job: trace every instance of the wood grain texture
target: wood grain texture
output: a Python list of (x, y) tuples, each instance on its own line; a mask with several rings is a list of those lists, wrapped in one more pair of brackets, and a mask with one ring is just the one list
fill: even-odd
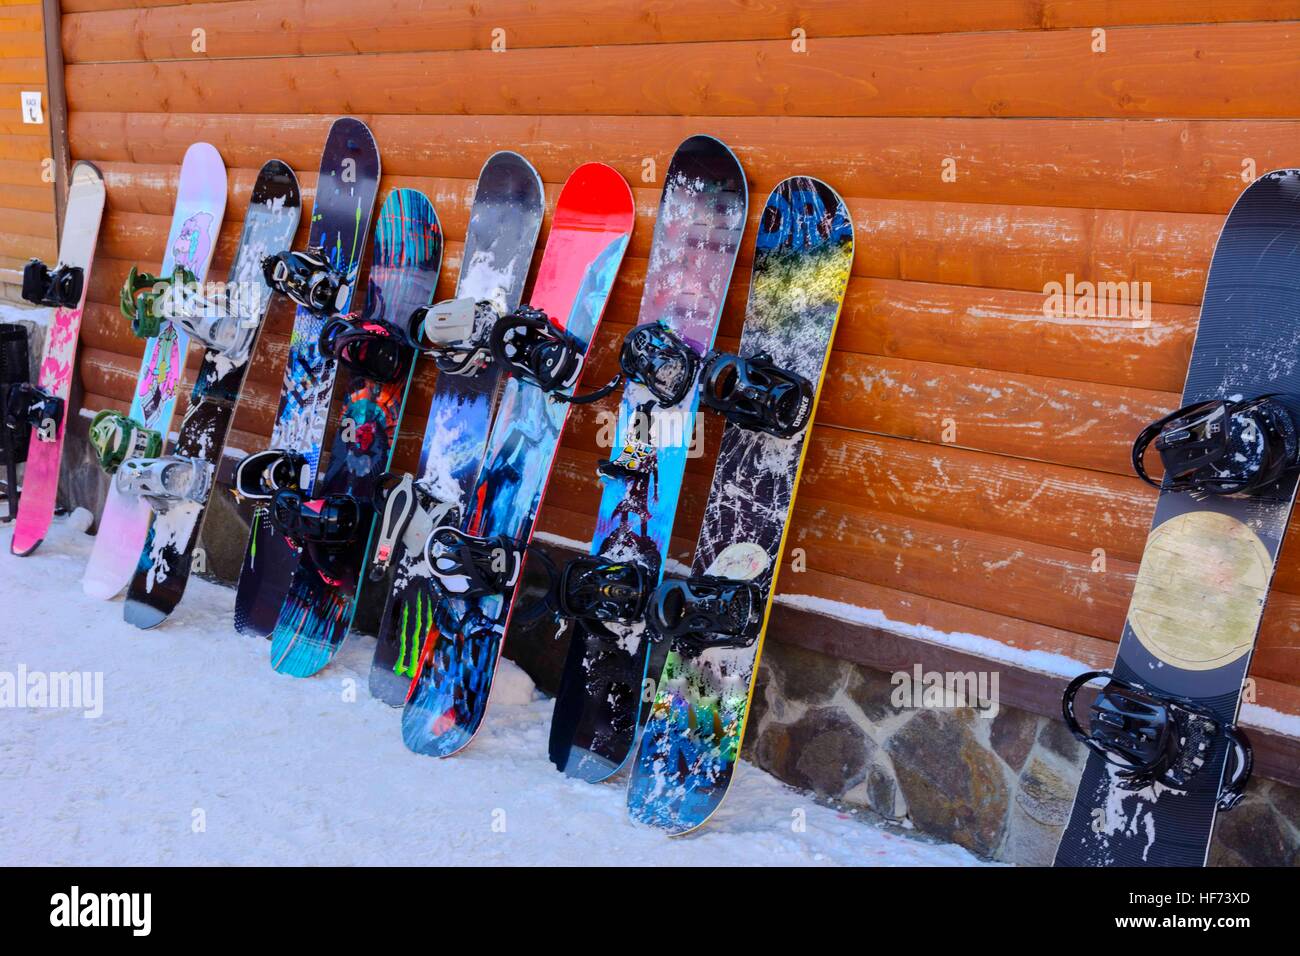
[(67, 69), (69, 109), (209, 112), (418, 113), (433, 109), (470, 114), (616, 113), (626, 115), (1205, 117), (1292, 118), (1295, 107), (1288, 93), (1300, 80), (1300, 60), (1293, 55), (1300, 30), (1284, 22), (1118, 28), (1107, 31), (1106, 53), (1093, 52), (1091, 30), (826, 38), (797, 53), (788, 40), (520, 49), (505, 54), (488, 50), (109, 64), (72, 64)]
[[(750, 180), (753, 220), (767, 190), (792, 173), (819, 175), (846, 197), (856, 229), (856, 258), (789, 543), (806, 549), (810, 571), (782, 576), (781, 593), (872, 609), (881, 624), (812, 627), (778, 609), (774, 636), (878, 666), (919, 651), (906, 638), (927, 627), (1106, 665), (1120, 632), (1155, 498), (1129, 471), (1129, 445), (1138, 427), (1174, 407), (1182, 386), (1211, 253), (1225, 214), (1251, 174), (1300, 162), (1300, 116), (1294, 106), (1300, 2), (1133, 3), (990, 0), (968, 4), (711, 0), (705, 17), (694, 0), (499, 0), (376, 0), (359, 29), (354, 5), (337, 0), (234, 0), (178, 4), (161, 0), (65, 0), (71, 152), (103, 167), (109, 206), (83, 332), (82, 378), (91, 402), (126, 403), (138, 365), (139, 347), (116, 312), (117, 287), (132, 262), (154, 267), (161, 256), (183, 150), (198, 139), (214, 143), (229, 166), (231, 190), (212, 275), (225, 275), (258, 166), (275, 155), (298, 170), (309, 209), (322, 139), (334, 116), (351, 112), (372, 126), (384, 160), (382, 191), (402, 186), (423, 190), (435, 202), (447, 239), (439, 297), (453, 291), (476, 175), (493, 150), (518, 149), (539, 168), (550, 201), (573, 168), (594, 158), (612, 164), (634, 187), (638, 224), (583, 380), (591, 388), (613, 375), (619, 338), (635, 323), (663, 170), (682, 138), (706, 130), (734, 146)], [(600, 490), (594, 471), (604, 402), (573, 414), (538, 527), (571, 539), (590, 537)], [(1300, 543), (1285, 541), (1253, 672), (1285, 708), (1300, 709)], [(17, 127), (0, 139), (0, 262), (26, 259), (40, 213), (39, 138)], [(240, 448), (266, 441), (277, 398), (293, 311), (280, 303), (269, 318), (235, 422)], [(1097, 319), (1082, 309), (1045, 314), (1048, 284), (1078, 282), (1142, 283), (1144, 314)], [(670, 553), (689, 561), (721, 428), (708, 420), (702, 457), (690, 460)], [(436, 375), (421, 362), (396, 451), (396, 466), (413, 468)], [(723, 317), (718, 346), (734, 346), (743, 320), (755, 223), (750, 222)], [(1026, 700), (1046, 701), (1060, 687), (1016, 676)], [(29, 21), (32, 9), (0, 7), (0, 45), (9, 26)], [(30, 75), (19, 43), (0, 77)], [(807, 29), (808, 53), (791, 51), (790, 30)], [(507, 53), (490, 52), (492, 27), (505, 29)], [(1106, 53), (1091, 51), (1092, 28), (1106, 27)], [(195, 27), (206, 30), (206, 51), (190, 49)]]
[[(674, 148), (686, 137), (706, 129), (735, 148), (755, 191), (766, 192), (792, 170), (815, 170), (844, 196), (1214, 213), (1225, 214), (1242, 187), (1246, 160), (1260, 171), (1290, 164), (1300, 152), (1300, 124), (1293, 120), (1201, 120), (979, 119), (944, 117), (684, 117), (460, 115), (435, 110), (425, 115), (369, 114), (362, 116), (383, 146), (386, 173), (474, 179), (487, 156), (507, 143), (523, 148), (546, 181), (559, 182), (596, 152), (635, 185), (647, 185), (645, 160), (653, 160), (656, 170), (666, 169)], [(177, 166), (190, 142), (212, 141), (230, 165), (257, 169), (271, 143), (279, 157), (301, 172), (315, 169), (330, 115), (274, 114), (103, 112), (75, 112), (69, 133), (76, 153), (114, 161)], [(955, 179), (945, 181), (943, 162), (954, 162)]]
[[(86, 62), (489, 49), (495, 30), (502, 30), (510, 49), (788, 38), (797, 27), (813, 38), (1003, 30), (1023, 30), (1160, 23), (1287, 19), (1299, 12), (1291, 0), (1252, 0), (1214, 3), (1208, 11), (1183, 3), (1115, 2), (1047, 3), (1007, 0), (913, 6), (885, 0), (822, 0), (794, 5), (770, 0), (715, 0), (704, 17), (698, 0), (576, 0), (562, 5), (531, 0), (497, 0), (489, 5), (456, 0), (370, 0), (364, 25), (358, 23), (354, 0), (302, 0), (292, 5), (273, 0), (246, 0), (197, 9), (173, 5), (87, 0), (65, 2), (63, 42), (68, 62)], [(195, 51), (191, 32), (199, 24), (209, 35), (204, 49)]]

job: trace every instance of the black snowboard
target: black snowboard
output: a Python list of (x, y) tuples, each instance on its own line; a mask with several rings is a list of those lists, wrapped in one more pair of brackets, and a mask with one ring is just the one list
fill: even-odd
[[(261, 271), (261, 258), (288, 246), (297, 228), (301, 209), (298, 182), (293, 170), (277, 159), (264, 164), (253, 187), (251, 200), (226, 288), (231, 310), (260, 329), (272, 296)], [(196, 563), (195, 551), (211, 487), (200, 501), (177, 501), (155, 516), (128, 591), (124, 612), (125, 620), (142, 628), (156, 627), (170, 615), (183, 596), (190, 572)], [(187, 413), (181, 425), (173, 454), (208, 461), (215, 475), (252, 353), (251, 346), (248, 355), (233, 360), (216, 349), (206, 348)]]
[[(1259, 496), (1197, 498), (1187, 492), (1161, 492), (1113, 671), (1117, 678), (1142, 685), (1151, 692), (1188, 698), (1211, 710), (1221, 724), (1234, 723), (1277, 555), (1295, 497), (1297, 477), (1293, 470)], [(1244, 191), (1228, 215), (1211, 263), (1198, 331), (1183, 395), (1183, 404), (1216, 399), (1247, 399), (1270, 393), (1287, 393), (1282, 400), (1295, 415), (1300, 409), (1300, 298), (1300, 169), (1267, 173)], [(1116, 769), (1091, 752), (1055, 860), (1061, 866), (1201, 866), (1205, 863), (1230, 746), (1222, 733), (1213, 738), (1205, 763), (1183, 791), (1156, 784), (1136, 792), (1117, 787)]]

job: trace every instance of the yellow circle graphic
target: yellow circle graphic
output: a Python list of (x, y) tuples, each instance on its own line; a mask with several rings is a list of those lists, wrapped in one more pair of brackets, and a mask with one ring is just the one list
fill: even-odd
[(1210, 670), (1229, 664), (1250, 651), (1258, 630), (1273, 569), (1273, 559), (1259, 537), (1242, 521), (1216, 512), (1198, 511), (1171, 518), (1152, 531), (1142, 558), (1128, 616), (1128, 623), (1143, 647), (1163, 662), (1190, 671)]

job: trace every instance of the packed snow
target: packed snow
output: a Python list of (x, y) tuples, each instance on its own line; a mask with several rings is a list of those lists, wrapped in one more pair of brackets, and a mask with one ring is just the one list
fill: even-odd
[[(0, 865), (49, 864), (113, 865), (324, 864), (976, 865), (980, 862), (959, 847), (928, 842), (888, 825), (821, 806), (752, 766), (742, 763), (728, 799), (707, 828), (678, 840), (627, 821), (623, 778), (599, 787), (569, 780), (556, 772), (545, 755), (551, 705), (515, 665), (505, 661), (484, 730), (469, 750), (447, 761), (418, 757), (403, 748), (398, 712), (370, 699), (365, 685), (373, 644), (369, 638), (352, 638), (332, 665), (314, 679), (296, 680), (272, 672), (265, 640), (240, 637), (232, 628), (233, 590), (195, 579), (172, 619), (151, 632), (123, 623), (121, 601), (101, 602), (83, 596), (79, 581), (93, 541), (83, 533), (90, 517), (84, 511), (58, 520), (36, 555), (22, 560), (8, 555), (10, 531), (0, 529), (0, 606), (6, 608), (0, 641), (0, 721)], [(79, 707), (52, 707), (37, 692), (59, 674), (89, 675)]]

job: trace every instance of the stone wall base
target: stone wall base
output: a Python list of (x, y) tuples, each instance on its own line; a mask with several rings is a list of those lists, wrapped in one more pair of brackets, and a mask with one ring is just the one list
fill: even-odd
[[(961, 845), (981, 857), (1023, 865), (1050, 865), (1071, 807), (1086, 752), (1061, 721), (1002, 705), (993, 717), (982, 716), (974, 709), (899, 709), (891, 699), (896, 688), (888, 674), (787, 644), (771, 633), (766, 641), (744, 755), (787, 783), (841, 804), (865, 808), (887, 819), (910, 822), (916, 830)], [(1278, 866), (1300, 864), (1300, 789), (1257, 778), (1249, 786), (1245, 800), (1230, 813), (1220, 814), (1210, 854), (1210, 865)]]

